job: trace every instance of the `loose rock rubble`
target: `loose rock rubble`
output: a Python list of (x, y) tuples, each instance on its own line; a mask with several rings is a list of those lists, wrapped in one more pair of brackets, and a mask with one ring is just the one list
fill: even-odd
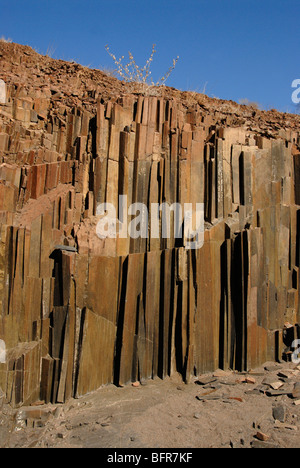
[[(299, 366), (282, 362), (274, 366), (269, 363), (244, 375), (236, 372), (218, 372), (202, 375), (188, 385), (178, 385), (179, 375), (164, 381), (156, 379), (145, 384), (120, 388), (109, 386), (77, 400), (70, 400), (67, 404), (34, 406), (13, 410), (5, 404), (2, 409), (0, 429), (0, 447), (63, 448), (71, 447), (86, 448), (273, 448), (300, 448), (299, 432), (300, 428), (300, 409), (295, 390), (300, 384)], [(270, 394), (271, 382), (279, 379), (283, 385), (280, 394)]]

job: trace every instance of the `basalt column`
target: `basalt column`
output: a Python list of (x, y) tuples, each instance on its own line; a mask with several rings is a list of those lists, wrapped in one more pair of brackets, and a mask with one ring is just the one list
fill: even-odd
[[(5, 49), (0, 87), (0, 339), (5, 343), (6, 357), (0, 364), (0, 387), (7, 402), (17, 406), (38, 401), (63, 402), (72, 397), (78, 397), (108, 384), (124, 385), (134, 381), (168, 376), (178, 371), (187, 383), (192, 376), (219, 368), (247, 370), (269, 360), (288, 359), (293, 339), (298, 336), (299, 310), (300, 161), (298, 119), (281, 124), (275, 122), (274, 113), (261, 113), (240, 107), (234, 112), (220, 102), (189, 101), (186, 94), (166, 89), (156, 89), (155, 96), (133, 93), (119, 82), (79, 66), (52, 61), (51, 81), (46, 72), (49, 68), (44, 59), (29, 50), (19, 50), (18, 66), (23, 79), (21, 84)], [(191, 250), (183, 218), (178, 225), (178, 214), (186, 203), (195, 209), (198, 202), (204, 214), (200, 244)], [(101, 239), (98, 234), (99, 206), (107, 202), (115, 208), (116, 220), (110, 227), (113, 234)], [(129, 236), (129, 225), (138, 215), (143, 222), (138, 236)], [(144, 212), (134, 211), (135, 204), (143, 204)], [(39, 59), (43, 64), (38, 74), (34, 65)], [(128, 204), (120, 206), (120, 195)]]

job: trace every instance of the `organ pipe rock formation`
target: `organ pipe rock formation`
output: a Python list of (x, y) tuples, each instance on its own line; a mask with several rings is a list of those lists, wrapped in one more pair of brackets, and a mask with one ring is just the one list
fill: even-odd
[[(140, 93), (138, 88), (81, 65), (41, 56), (27, 46), (0, 42), (0, 253), (0, 339), (5, 349), (0, 366), (0, 387), (6, 402), (16, 407), (37, 402), (65, 402), (112, 383), (117, 385), (180, 373), (185, 382), (197, 375), (220, 368), (245, 371), (270, 360), (288, 358), (292, 341), (299, 336), (300, 184), (299, 116), (258, 109), (166, 87), (152, 88), (150, 93)], [(185, 248), (184, 240), (174, 237), (172, 210), (170, 236), (157, 236), (141, 238), (120, 237), (101, 239), (97, 236), (97, 205), (105, 202), (118, 206), (119, 195), (127, 195), (128, 204), (143, 203), (151, 214), (152, 203), (203, 203), (205, 228), (203, 247), (194, 250)]]

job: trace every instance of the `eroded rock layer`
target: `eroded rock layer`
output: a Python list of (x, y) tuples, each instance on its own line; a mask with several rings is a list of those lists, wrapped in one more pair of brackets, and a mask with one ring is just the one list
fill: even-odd
[[(150, 89), (144, 94), (98, 71), (40, 56), (29, 48), (0, 42), (0, 77), (3, 81), (0, 104), (0, 339), (6, 351), (0, 367), (0, 386), (8, 403), (16, 406), (36, 401), (63, 402), (110, 383), (121, 384), (180, 372), (184, 379), (219, 367), (246, 370), (269, 360), (281, 359), (298, 332), (299, 310), (299, 227), (300, 190), (299, 116), (267, 112), (168, 88)], [(152, 203), (203, 203), (205, 214), (204, 245), (199, 249), (187, 250), (183, 240), (174, 238), (173, 219), (169, 238), (164, 238), (161, 225), (159, 237), (138, 238), (99, 239), (96, 233), (98, 204), (108, 202), (117, 207), (119, 195), (127, 195), (129, 204), (144, 203), (151, 215)]]

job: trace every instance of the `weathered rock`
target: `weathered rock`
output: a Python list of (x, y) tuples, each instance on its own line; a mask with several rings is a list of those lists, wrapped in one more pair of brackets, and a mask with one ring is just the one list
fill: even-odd
[(265, 441), (269, 440), (270, 436), (267, 435), (260, 431), (258, 431), (255, 436), (258, 440), (263, 441)]
[(213, 374), (213, 377), (220, 378), (228, 377), (232, 375), (232, 372), (230, 371), (226, 371), (221, 369), (217, 369)]
[(286, 410), (285, 406), (281, 405), (277, 405), (272, 409), (273, 418), (278, 421), (284, 423), (286, 418)]
[(222, 400), (223, 398), (223, 396), (221, 395), (206, 395), (204, 396), (196, 396), (196, 399), (200, 401), (207, 401)]
[[(258, 110), (254, 115), (242, 106), (232, 103), (230, 113), (226, 103), (200, 95), (195, 99), (191, 95), (169, 88), (157, 89), (157, 96), (144, 95), (133, 85), (131, 94), (125, 84), (98, 71), (40, 56), (31, 49), (1, 41), (0, 46), (5, 92), (0, 113), (0, 341), (5, 344), (5, 357), (0, 358), (0, 387), (11, 406), (19, 406), (41, 400), (54, 403), (80, 396), (109, 383), (120, 385), (179, 373), (186, 383), (194, 376), (216, 371), (215, 376), (198, 380), (201, 385), (211, 385), (217, 377), (225, 380), (227, 368), (246, 372), (266, 362), (280, 359), (298, 335), (299, 312), (299, 245), (300, 163), (299, 137), (300, 117)], [(201, 204), (200, 243), (191, 247), (183, 218), (176, 229), (176, 202), (182, 210), (185, 204)], [(120, 195), (127, 198), (127, 204), (143, 203), (144, 236), (127, 236), (133, 215), (118, 205)], [(108, 224), (110, 234), (121, 228), (113, 238), (99, 238), (99, 204), (109, 202), (116, 208), (116, 218)], [(249, 383), (256, 383), (249, 374), (245, 379)]]
[(247, 376), (245, 377), (240, 377), (236, 382), (241, 384), (245, 383), (246, 384), (254, 384), (256, 383), (256, 379), (252, 377)]
[(284, 371), (280, 371), (278, 374), (278, 377), (285, 379), (289, 379), (291, 376), (291, 372), (286, 371), (282, 372)]
[(284, 396), (282, 395), (291, 396), (292, 394), (292, 392), (287, 390), (267, 390), (266, 393), (267, 396), (273, 397)]
[(254, 377), (250, 377), (248, 375), (245, 379), (245, 383), (251, 384), (255, 384), (256, 383), (256, 379)]
[(203, 385), (204, 386), (208, 384), (210, 384), (217, 381), (217, 378), (213, 376), (201, 376), (203, 377), (199, 377), (195, 383), (199, 385)]
[(296, 382), (294, 385), (293, 391), (292, 394), (293, 398), (298, 399), (300, 398), (300, 382)]
[(282, 386), (283, 388), (284, 383), (279, 381), (271, 383), (270, 382), (270, 387), (275, 390), (279, 390)]

